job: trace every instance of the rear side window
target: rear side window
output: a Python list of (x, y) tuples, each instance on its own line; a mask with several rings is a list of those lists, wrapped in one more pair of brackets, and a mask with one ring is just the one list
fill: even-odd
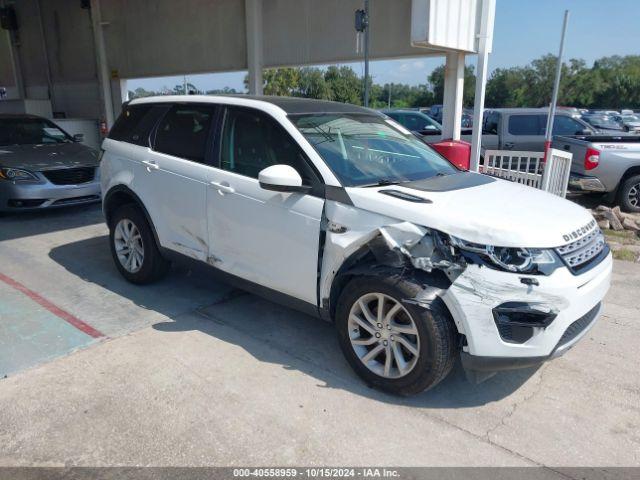
[(140, 105), (127, 105), (123, 110), (121, 114), (109, 133), (108, 138), (116, 140), (143, 146), (149, 146), (149, 137), (150, 133), (160, 117), (169, 106), (148, 104), (142, 104)]
[(410, 130), (415, 131), (420, 131), (425, 129), (426, 123), (420, 116), (416, 115), (408, 114), (403, 114), (403, 121), (400, 122), (401, 124)]
[(509, 134), (516, 135), (543, 135), (544, 125), (544, 115), (513, 115), (509, 117), (508, 128)]
[(160, 123), (156, 132), (154, 150), (163, 153), (200, 163), (205, 163), (206, 151), (209, 138), (210, 127), (214, 116), (215, 107), (203, 105), (174, 105)]

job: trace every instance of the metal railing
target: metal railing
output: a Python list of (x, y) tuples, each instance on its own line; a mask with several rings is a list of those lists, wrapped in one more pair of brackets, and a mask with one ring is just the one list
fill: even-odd
[(484, 162), (480, 167), (480, 172), (489, 175), (512, 181), (547, 191), (565, 198), (570, 174), (572, 154), (561, 150), (551, 149), (549, 153), (549, 158), (544, 162), (544, 152), (486, 150), (484, 156)]

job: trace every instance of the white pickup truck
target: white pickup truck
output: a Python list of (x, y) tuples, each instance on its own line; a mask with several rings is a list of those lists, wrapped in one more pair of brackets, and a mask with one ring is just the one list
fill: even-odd
[(140, 284), (158, 280), (168, 269), (170, 261), (186, 257), (207, 264), (236, 285), (335, 323), (342, 351), (355, 371), (370, 385), (399, 394), (412, 394), (433, 386), (448, 374), (459, 355), (468, 372), (479, 373), (536, 365), (567, 351), (594, 326), (610, 283), (612, 256), (591, 214), (578, 205), (536, 189), (474, 173), (460, 171), (394, 121), (375, 111), (341, 103), (278, 97), (218, 96), (168, 96), (133, 100), (126, 107), (102, 146), (101, 174), (103, 206), (110, 233), (110, 246), (115, 264), (126, 280)]

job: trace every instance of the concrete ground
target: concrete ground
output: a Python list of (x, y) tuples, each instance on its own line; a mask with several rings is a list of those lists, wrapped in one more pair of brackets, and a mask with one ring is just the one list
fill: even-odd
[(161, 283), (144, 287), (129, 286), (118, 274), (109, 255), (106, 230), (98, 206), (47, 213), (0, 218), (0, 374), (7, 376), (0, 380), (0, 466), (203, 465), (455, 465), (640, 466), (640, 381), (639, 326), (640, 266), (617, 261), (603, 317), (586, 338), (566, 355), (537, 369), (502, 373), (479, 385), (468, 384), (459, 366), (436, 389), (404, 400), (369, 389), (350, 371), (339, 350), (332, 326), (216, 282), (209, 274), (178, 267)]

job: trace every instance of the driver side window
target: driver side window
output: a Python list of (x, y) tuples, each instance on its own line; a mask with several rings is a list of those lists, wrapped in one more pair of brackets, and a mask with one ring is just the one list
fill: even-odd
[(553, 134), (556, 135), (576, 135), (581, 134), (585, 127), (578, 122), (571, 118), (566, 116), (558, 115), (554, 117)]
[(285, 164), (294, 168), (302, 176), (303, 185), (313, 186), (318, 184), (318, 178), (306, 159), (302, 151), (298, 145), (280, 125), (266, 114), (252, 109), (236, 107), (231, 107), (226, 109), (222, 134), (220, 157), (220, 169), (257, 179), (259, 172), (270, 166), (278, 164)]

